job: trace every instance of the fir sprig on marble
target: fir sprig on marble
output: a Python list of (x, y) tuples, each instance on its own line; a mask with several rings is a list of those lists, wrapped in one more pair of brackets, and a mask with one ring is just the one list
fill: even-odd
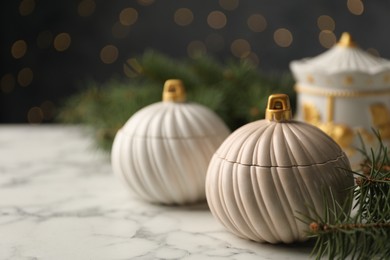
[[(389, 152), (387, 148), (383, 143), (378, 132), (375, 132), (380, 144), (379, 149), (375, 151), (371, 149), (369, 153), (366, 151), (365, 147), (361, 150), (366, 157), (362, 167), (361, 172), (354, 172), (355, 176), (356, 184), (351, 190), (351, 194), (345, 205), (327, 205), (325, 211), (326, 213), (324, 218), (313, 219), (305, 220), (309, 224), (311, 236), (315, 238), (316, 242), (313, 250), (313, 254), (318, 259), (325, 257), (329, 259), (387, 259), (390, 255), (390, 165)], [(345, 207), (349, 210), (353, 204), (352, 212), (351, 210), (344, 211)]]
[(263, 118), (267, 99), (270, 94), (280, 92), (288, 94), (294, 104), (295, 96), (293, 89), (293, 81), (290, 73), (265, 73), (247, 61), (231, 59), (223, 63), (217, 61), (209, 56), (201, 55), (194, 58), (180, 59), (173, 59), (160, 53), (149, 51), (139, 57), (128, 61), (124, 66), (127, 73), (131, 79), (114, 79), (103, 84), (99, 84), (95, 82), (88, 82), (80, 93), (68, 99), (59, 114), (59, 121), (69, 123), (82, 123), (90, 126), (95, 133), (96, 139), (100, 147), (106, 150), (110, 150), (113, 139), (117, 130), (138, 110), (155, 102), (161, 101), (162, 86), (167, 79), (177, 78), (183, 80), (186, 88), (188, 101), (203, 104), (217, 113), (227, 124), (231, 131), (251, 121)]

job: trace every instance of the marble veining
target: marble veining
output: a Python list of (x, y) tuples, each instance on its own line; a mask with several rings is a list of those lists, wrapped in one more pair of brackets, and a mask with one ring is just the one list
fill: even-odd
[(279, 245), (261, 244), (238, 238), (230, 233), (214, 219), (205, 203), (188, 206), (163, 206), (146, 203), (133, 196), (119, 178), (112, 173), (109, 156), (96, 149), (87, 129), (76, 126), (50, 125), (40, 126), (14, 125), (1, 125), (0, 130), (0, 259), (30, 260), (35, 259), (118, 259), (238, 259), (308, 259), (312, 245), (308, 243), (292, 245)]

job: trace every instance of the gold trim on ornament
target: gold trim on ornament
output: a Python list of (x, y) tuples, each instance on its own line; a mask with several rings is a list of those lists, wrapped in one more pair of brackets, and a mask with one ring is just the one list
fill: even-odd
[(390, 95), (390, 88), (388, 89), (372, 90), (347, 90), (349, 91), (341, 90), (325, 90), (317, 86), (311, 87), (305, 87), (297, 84), (293, 87), (297, 93), (302, 93), (316, 95), (323, 96), (340, 97), (349, 98), (360, 97), (373, 96), (386, 95)]
[(162, 95), (162, 100), (165, 102), (185, 102), (186, 98), (186, 94), (183, 82), (179, 79), (169, 79), (165, 81), (165, 82)]
[[(326, 117), (327, 122), (322, 122), (322, 117), (318, 109), (314, 104), (305, 102), (302, 107), (303, 111), (303, 117), (305, 122), (309, 123), (318, 127), (319, 128), (331, 137), (344, 149), (348, 149), (350, 156), (353, 152), (352, 145), (355, 134), (352, 128), (347, 125), (333, 122), (333, 113), (332, 116), (329, 113), (329, 107), (332, 106), (333, 108), (333, 104), (327, 106), (327, 110), (328, 109)], [(333, 102), (333, 97), (330, 97), (330, 101), (329, 99), (328, 102)]]
[(390, 112), (386, 105), (381, 103), (375, 103), (377, 104), (372, 104), (370, 107), (370, 111), (373, 125), (378, 129), (380, 133), (382, 138), (386, 139), (390, 139)]
[(354, 80), (353, 76), (349, 75), (344, 78), (344, 83), (347, 87), (351, 86), (354, 82)]
[(292, 119), (292, 114), (290, 102), (288, 95), (284, 94), (274, 94), (269, 96), (267, 106), (265, 113), (265, 118), (271, 121), (281, 122), (282, 121), (287, 121)]
[(343, 32), (339, 41), (337, 44), (338, 46), (347, 47), (357, 47), (357, 45), (356, 43), (349, 32)]
[(334, 96), (328, 96), (326, 97), (327, 103), (327, 121), (328, 123), (333, 122), (334, 118)]

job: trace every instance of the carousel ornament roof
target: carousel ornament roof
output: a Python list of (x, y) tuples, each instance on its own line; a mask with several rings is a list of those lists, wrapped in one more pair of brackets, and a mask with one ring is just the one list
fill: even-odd
[(296, 79), (303, 86), (308, 85), (324, 88), (352, 90), (375, 89), (384, 89), (390, 87), (390, 61), (373, 55), (361, 49), (352, 38), (350, 34), (346, 32), (342, 34), (340, 41), (327, 51), (315, 57), (294, 61), (291, 62), (290, 67)]

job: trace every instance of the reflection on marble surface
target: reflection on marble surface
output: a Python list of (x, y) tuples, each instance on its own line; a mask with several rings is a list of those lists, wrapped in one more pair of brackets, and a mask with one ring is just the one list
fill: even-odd
[(86, 130), (78, 127), (70, 126), (4, 126), (0, 127), (0, 259), (231, 259), (308, 259), (311, 248), (308, 243), (296, 245), (273, 245), (256, 243), (238, 238), (230, 233), (213, 218), (206, 204), (200, 204), (183, 207), (172, 207), (148, 204), (131, 195), (119, 178), (113, 175), (108, 156), (99, 152), (94, 146)]

